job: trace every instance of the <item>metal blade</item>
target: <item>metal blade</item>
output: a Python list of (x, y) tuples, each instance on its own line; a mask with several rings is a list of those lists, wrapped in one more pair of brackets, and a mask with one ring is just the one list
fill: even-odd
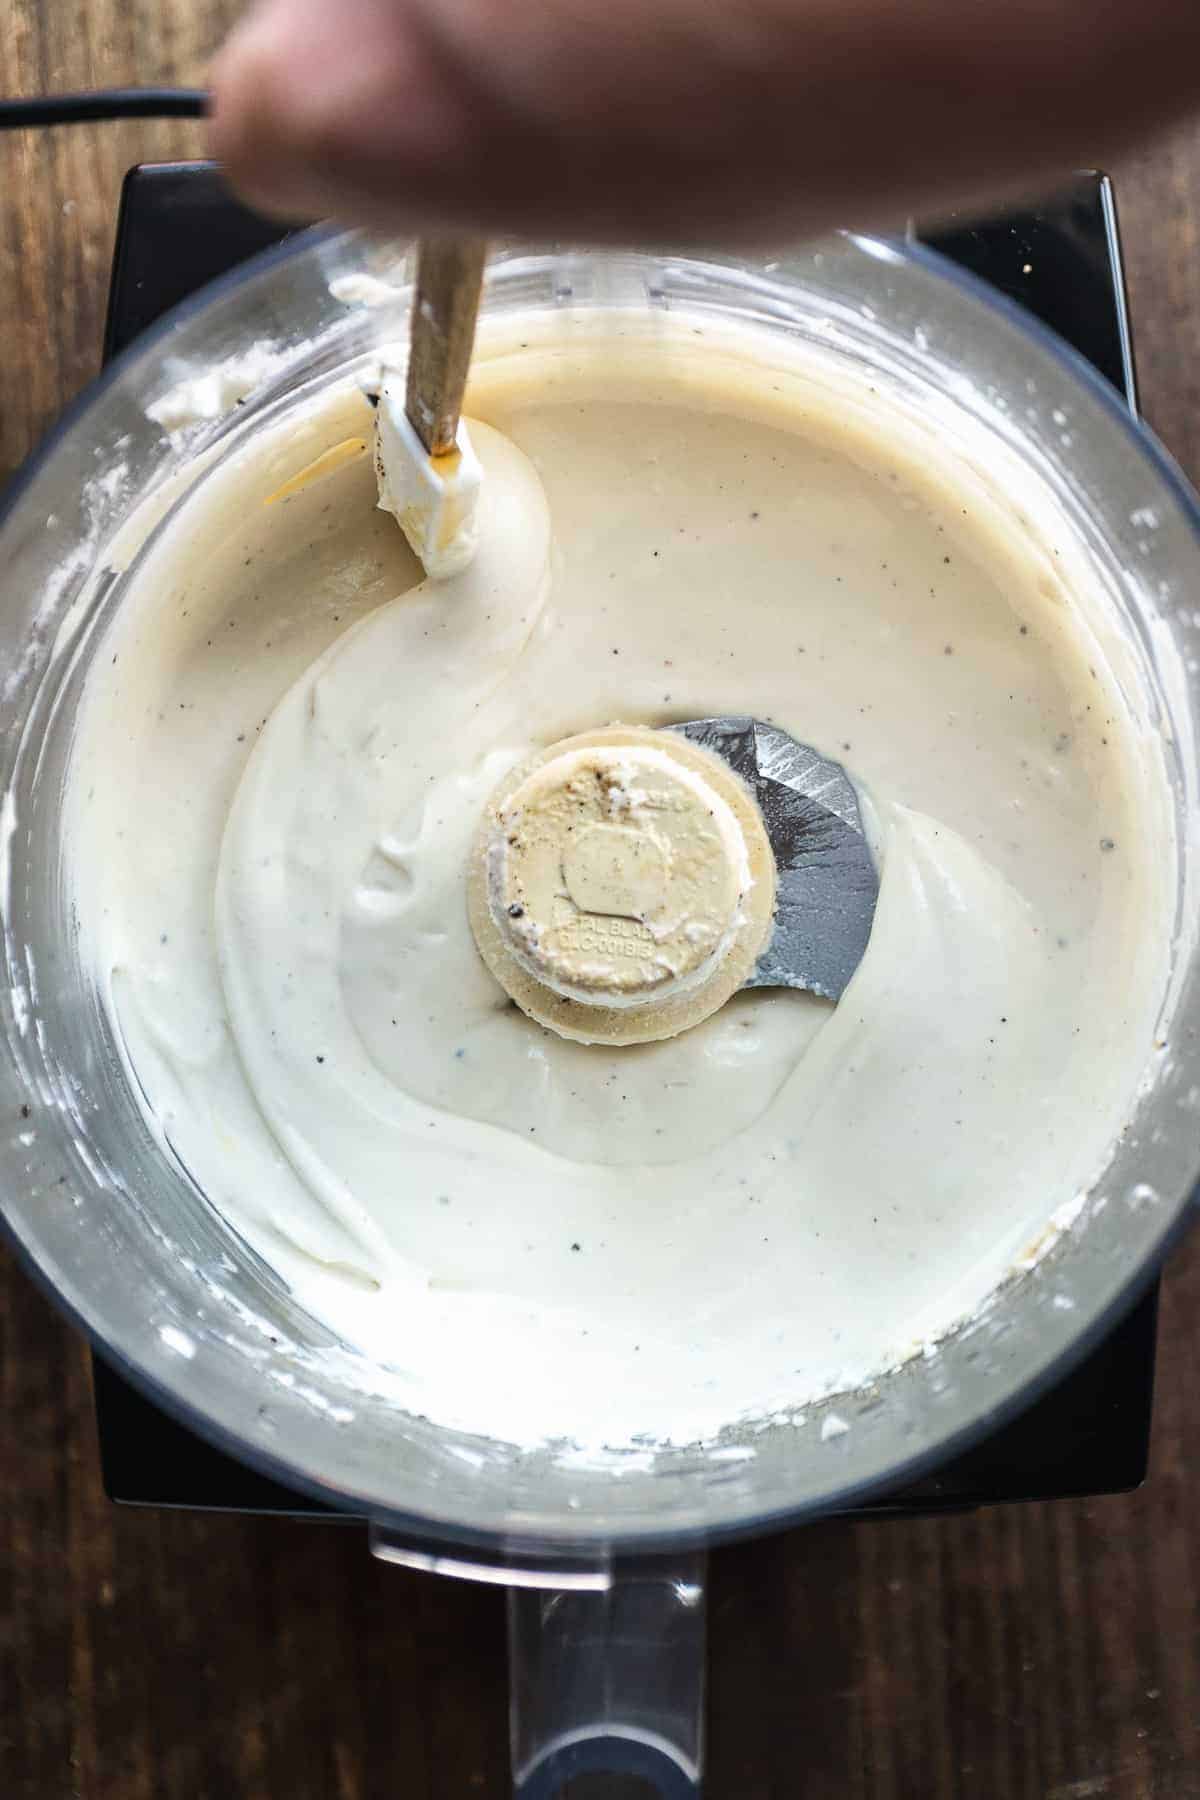
[(777, 864), (776, 926), (747, 987), (791, 986), (837, 1001), (859, 964), (871, 933), (879, 880), (863, 828), (857, 795), (843, 768), (771, 724), (743, 716), (694, 720), (669, 728), (718, 755), (740, 775), (757, 798)]

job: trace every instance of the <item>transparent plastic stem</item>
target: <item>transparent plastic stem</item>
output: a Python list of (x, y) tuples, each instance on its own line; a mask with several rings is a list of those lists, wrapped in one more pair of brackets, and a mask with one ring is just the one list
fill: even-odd
[(600, 1591), (540, 1591), (513, 1587), (509, 1593), (510, 1728), (514, 1794), (523, 1800), (691, 1800), (702, 1791), (706, 1557), (696, 1553), (613, 1564), (611, 1585)]

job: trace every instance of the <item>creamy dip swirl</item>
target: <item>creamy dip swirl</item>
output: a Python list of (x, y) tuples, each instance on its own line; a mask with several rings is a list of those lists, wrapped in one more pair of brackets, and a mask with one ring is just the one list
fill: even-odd
[[(722, 339), (677, 320), (586, 313), (488, 327), (468, 401), (484, 477), (476, 561), (452, 580), (428, 582), (377, 500), (370, 455), (326, 453), (371, 431), (367, 404), (349, 383), (323, 391), (202, 478), (143, 556), (91, 676), (72, 761), (69, 862), (86, 958), (155, 1128), (219, 1210), (346, 1342), (392, 1372), (405, 1404), (437, 1421), (523, 1444), (687, 1442), (870, 1379), (978, 1308), (1059, 1208), (1096, 1176), (1131, 1106), (1164, 985), (1172, 850), (1157, 754), (1109, 666), (1100, 585), (1062, 522), (1013, 497), (984, 443), (972, 460), (843, 368), (749, 331)], [(772, 721), (847, 767), (865, 801), (882, 876), (868, 953), (838, 1006), (786, 991), (747, 991), (674, 1040), (614, 1048), (564, 1041), (514, 1009), (480, 958), (467, 920), (466, 865), (486, 800), (504, 773), (554, 741), (613, 722), (651, 726), (735, 712)]]

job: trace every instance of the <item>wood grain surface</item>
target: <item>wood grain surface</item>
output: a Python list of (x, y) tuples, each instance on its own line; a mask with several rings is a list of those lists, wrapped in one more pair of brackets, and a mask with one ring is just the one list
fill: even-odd
[[(0, 1800), (455, 1800), (506, 1795), (502, 1601), (495, 1592), (379, 1568), (355, 1529), (113, 1509), (101, 1492), (85, 1349), (9, 1259), (0, 1255)], [(1133, 1497), (997, 1509), (929, 1522), (824, 1525), (717, 1554), (713, 1563), (710, 1800), (1009, 1800), (1169, 1800), (1200, 1795), (1200, 1385), (1192, 1378), (1200, 1335), (1200, 1245), (1178, 1255), (1166, 1279), (1151, 1480)], [(203, 135), (192, 125), (103, 126), (0, 138), (0, 475), (9, 473), (97, 366), (115, 200), (127, 164), (201, 152)], [(1117, 171), (1146, 413), (1194, 478), (1200, 473), (1200, 131), (1161, 144)], [(195, 81), (235, 9), (219, 0), (0, 0), (0, 91), (14, 93), (123, 81)]]

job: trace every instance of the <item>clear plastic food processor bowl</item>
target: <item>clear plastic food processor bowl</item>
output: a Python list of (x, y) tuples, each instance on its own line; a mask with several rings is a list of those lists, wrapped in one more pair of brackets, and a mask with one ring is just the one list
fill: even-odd
[[(0, 552), (4, 604), (3, 789), (3, 1218), (28, 1264), (119, 1370), (192, 1429), (283, 1482), (367, 1518), (382, 1556), (505, 1582), (513, 1589), (514, 1772), (523, 1792), (550, 1795), (571, 1770), (619, 1767), (666, 1792), (693, 1792), (700, 1774), (699, 1673), (703, 1636), (702, 1548), (715, 1540), (792, 1523), (910, 1478), (998, 1421), (1079, 1358), (1133, 1299), (1184, 1222), (1200, 1162), (1200, 997), (1197, 992), (1197, 725), (1200, 720), (1200, 544), (1195, 497), (1116, 395), (1075, 355), (972, 280), (918, 247), (848, 238), (765, 265), (669, 256), (511, 250), (493, 259), (484, 308), (682, 307), (809, 341), (828, 357), (853, 360), (906, 403), (987, 430), (1051, 495), (1105, 582), (1128, 655), (1153, 699), (1175, 800), (1179, 846), (1177, 935), (1160, 1040), (1130, 1129), (1076, 1225), (968, 1331), (873, 1387), (835, 1400), (846, 1431), (822, 1435), (820, 1407), (795, 1424), (728, 1430), (720, 1444), (571, 1469), (495, 1441), (463, 1438), (372, 1394), (369, 1378), (213, 1211), (151, 1137), (77, 953), (61, 858), (63, 782), (79, 696), (102, 630), (126, 584), (107, 564), (104, 547), (139, 502), (203, 450), (215, 455), (406, 332), (408, 260), (351, 235), (296, 239), (193, 300), (136, 343), (85, 395), (4, 497)], [(244, 395), (211, 386), (212, 420), (173, 438), (150, 415), (182, 379), (222, 364), (245, 373)]]

